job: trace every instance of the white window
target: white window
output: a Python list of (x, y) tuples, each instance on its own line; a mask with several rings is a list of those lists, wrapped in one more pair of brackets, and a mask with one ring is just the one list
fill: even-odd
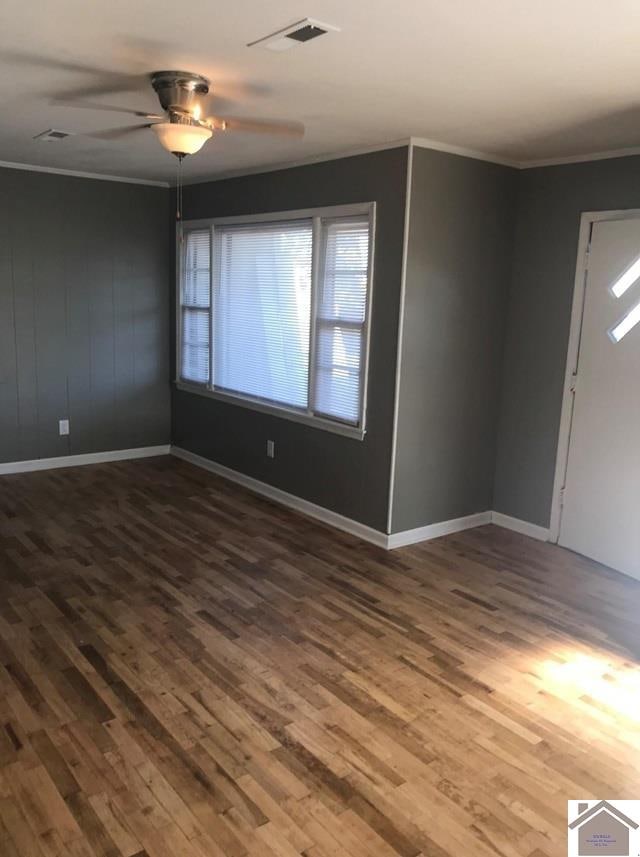
[(211, 304), (210, 273), (211, 269), (210, 234), (208, 230), (195, 230), (187, 234), (184, 246), (181, 298), (182, 309), (181, 316), (181, 354), (180, 361), (182, 378), (198, 383), (205, 383), (209, 382), (210, 348), (210, 310)]
[(275, 215), (223, 219), (185, 224), (182, 238), (179, 319), (179, 385), (260, 410), (264, 410), (362, 438), (364, 426), (374, 204)]

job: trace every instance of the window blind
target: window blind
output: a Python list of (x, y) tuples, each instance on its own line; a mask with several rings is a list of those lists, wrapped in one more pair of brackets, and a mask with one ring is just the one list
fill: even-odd
[(370, 274), (370, 206), (351, 207), (344, 212), (337, 208), (301, 213), (292, 219), (220, 220), (185, 228), (182, 260), (180, 378), (224, 395), (243, 399), (250, 406), (297, 411), (295, 418), (327, 427), (330, 422), (342, 424), (335, 430), (348, 434), (363, 431)]
[(369, 222), (367, 217), (323, 219), (321, 231), (321, 261), (316, 323), (316, 365), (314, 389), (314, 412), (357, 425), (360, 419), (365, 365), (365, 332), (369, 259)]
[(214, 230), (214, 324), (213, 383), (216, 388), (300, 409), (308, 408), (311, 311), (312, 221), (308, 220), (216, 226)]
[(211, 302), (210, 274), (211, 252), (211, 235), (210, 228), (185, 231), (183, 239), (183, 250), (181, 304), (181, 367), (180, 374), (183, 379), (201, 384), (208, 384), (210, 368), (210, 324)]

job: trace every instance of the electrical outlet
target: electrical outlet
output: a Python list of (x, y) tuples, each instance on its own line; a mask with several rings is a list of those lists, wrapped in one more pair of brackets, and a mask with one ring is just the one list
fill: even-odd
[(266, 447), (266, 453), (268, 458), (275, 459), (275, 442), (272, 440), (267, 440)]
[(69, 426), (69, 419), (59, 420), (59, 436), (65, 436), (69, 435), (70, 431)]

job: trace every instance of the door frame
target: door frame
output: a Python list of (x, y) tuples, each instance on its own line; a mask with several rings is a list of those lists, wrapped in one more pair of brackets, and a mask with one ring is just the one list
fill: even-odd
[(558, 440), (549, 533), (549, 540), (555, 543), (559, 541), (561, 525), (563, 493), (566, 481), (575, 395), (575, 379), (578, 367), (590, 246), (593, 226), (596, 222), (635, 219), (640, 219), (640, 209), (591, 211), (581, 213), (570, 328), (565, 369), (562, 404)]

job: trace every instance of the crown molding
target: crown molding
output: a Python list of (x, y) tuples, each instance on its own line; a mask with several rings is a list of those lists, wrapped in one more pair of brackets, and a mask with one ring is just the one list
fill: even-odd
[(183, 180), (183, 186), (199, 184), (216, 181), (284, 170), (369, 154), (390, 149), (408, 147), (411, 141), (410, 136), (364, 147), (343, 150), (291, 161), (217, 172), (206, 178), (196, 178), (190, 179), (186, 176)]
[(449, 144), (427, 138), (417, 137), (411, 137), (410, 141), (413, 146), (453, 154), (472, 159), (479, 160), (499, 165), (518, 169), (522, 168), (522, 164), (518, 162), (490, 153), (464, 147)]
[(519, 169), (530, 169), (543, 167), (558, 166), (574, 164), (632, 156), (640, 155), (640, 146), (635, 146), (620, 149), (608, 150), (586, 154), (535, 160), (529, 160), (521, 163)]
[[(640, 146), (630, 147), (562, 157), (517, 161), (491, 153), (446, 143), (428, 138), (409, 136), (374, 145), (338, 151), (288, 162), (217, 172), (208, 177), (185, 179), (184, 185), (194, 185), (228, 179), (273, 172), (354, 157), (391, 149), (406, 147), (425, 148), (521, 170), (575, 164), (640, 155)], [(175, 188), (174, 182), (119, 176), (0, 160), (0, 168), (37, 172), (81, 178), (167, 188)]]
[(293, 161), (234, 170), (218, 172), (207, 178), (184, 179), (184, 186), (216, 181), (289, 169), (369, 154), (390, 149), (414, 146), (452, 154), (514, 168), (521, 168), (522, 164), (486, 152), (448, 144), (426, 138), (409, 136), (370, 146), (343, 150)]
[(566, 165), (631, 156), (640, 155), (640, 146), (630, 147), (561, 157), (542, 159), (532, 159), (521, 161), (512, 160), (481, 151), (441, 143), (437, 141), (425, 138), (419, 138), (411, 137), (411, 143), (415, 146), (456, 154), (466, 157), (489, 162), (521, 170)]
[(59, 168), (5, 161), (0, 161), (0, 168), (12, 169), (25, 171), (45, 173), (73, 177), (151, 186), (168, 188), (170, 186), (169, 182), (148, 180), (139, 178), (114, 176), (113, 175), (96, 173)]

